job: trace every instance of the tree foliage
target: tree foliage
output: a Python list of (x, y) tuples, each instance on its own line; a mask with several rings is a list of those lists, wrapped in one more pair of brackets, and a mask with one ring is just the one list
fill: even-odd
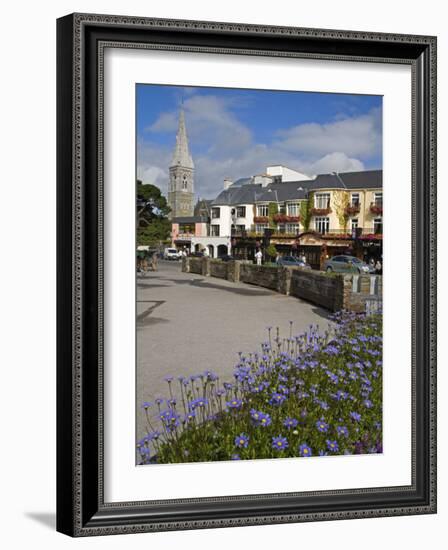
[(137, 199), (136, 203), (137, 223), (137, 245), (158, 245), (166, 242), (170, 239), (171, 224), (167, 217), (170, 210), (166, 198), (162, 194), (161, 190), (157, 186), (150, 184), (144, 184), (139, 180), (137, 180)]
[(310, 192), (310, 197), (306, 200), (302, 200), (300, 204), (300, 216), (301, 222), (305, 230), (308, 232), (311, 218), (311, 212), (313, 201), (313, 196)]

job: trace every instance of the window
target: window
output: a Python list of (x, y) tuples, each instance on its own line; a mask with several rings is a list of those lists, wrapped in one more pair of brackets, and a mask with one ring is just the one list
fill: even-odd
[(277, 232), (280, 233), (285, 233), (285, 226), (284, 224), (280, 224), (278, 225), (277, 226)]
[(185, 233), (194, 234), (195, 232), (195, 224), (193, 223), (187, 223), (183, 224), (179, 224), (179, 233)]
[(353, 230), (357, 228), (358, 228), (358, 219), (352, 219), (351, 222), (351, 229)]
[(332, 258), (332, 262), (333, 261), (341, 263), (347, 263), (349, 259), (343, 256), (336, 256)]
[(299, 225), (297, 224), (292, 224), (288, 223), (287, 225), (286, 223), (286, 233), (293, 234), (297, 234), (299, 231)]
[(211, 236), (218, 237), (220, 233), (220, 226), (218, 225), (211, 225)]
[(351, 196), (351, 206), (354, 207), (359, 207), (360, 205), (360, 197), (359, 193), (352, 193)]
[(328, 233), (329, 229), (329, 218), (327, 217), (318, 217), (316, 218), (315, 219), (315, 230), (320, 233), (323, 234)]
[(182, 188), (183, 190), (187, 190), (188, 186), (188, 182), (186, 178), (186, 176), (184, 176), (183, 179), (182, 184)]
[(381, 192), (375, 192), (374, 195), (374, 202), (375, 206), (382, 207), (383, 205), (383, 193)]
[(264, 234), (264, 230), (268, 228), (268, 224), (256, 224), (255, 227), (255, 232), (258, 233)]
[(314, 203), (315, 208), (320, 209), (326, 209), (330, 207), (330, 193), (316, 193), (314, 198), (315, 200), (315, 205)]
[(298, 216), (300, 211), (300, 207), (299, 203), (292, 203), (287, 205), (287, 214), (290, 216)]
[(374, 221), (374, 233), (377, 234), (382, 234), (383, 231), (382, 226), (382, 218), (375, 218)]
[(272, 177), (272, 182), (275, 183), (281, 183), (282, 181), (282, 175), (277, 175)]
[(216, 219), (220, 218), (220, 208), (218, 207), (213, 207), (211, 210), (211, 217), (212, 219)]
[(246, 207), (244, 206), (238, 206), (236, 209), (236, 217), (238, 218), (242, 218), (246, 217)]
[(257, 205), (257, 216), (262, 217), (268, 217), (269, 213), (269, 209), (267, 204), (263, 205)]

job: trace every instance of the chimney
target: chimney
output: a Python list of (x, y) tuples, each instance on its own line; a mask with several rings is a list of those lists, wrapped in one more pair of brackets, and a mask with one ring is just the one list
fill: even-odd
[(224, 178), (224, 190), (227, 190), (233, 183), (233, 181), (229, 178)]

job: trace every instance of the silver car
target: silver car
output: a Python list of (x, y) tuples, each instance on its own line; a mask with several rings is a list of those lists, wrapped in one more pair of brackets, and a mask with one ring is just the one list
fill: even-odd
[(327, 272), (344, 273), (362, 273), (367, 274), (375, 272), (374, 268), (371, 267), (365, 263), (361, 260), (353, 256), (345, 255), (339, 255), (325, 261), (323, 269)]

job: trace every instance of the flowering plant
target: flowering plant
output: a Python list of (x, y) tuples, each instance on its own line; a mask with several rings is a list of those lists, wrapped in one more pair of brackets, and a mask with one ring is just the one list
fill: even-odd
[(331, 213), (332, 212), (331, 208), (327, 207), (328, 208), (312, 208), (311, 211), (311, 215), (316, 216), (325, 216)]
[(254, 223), (267, 223), (269, 222), (269, 218), (266, 216), (255, 216), (254, 219)]
[(142, 406), (146, 416), (148, 433), (137, 442), (139, 464), (234, 460), (285, 457), (305, 457), (325, 455), (382, 453), (382, 314), (368, 315), (342, 312), (335, 315), (331, 327), (324, 333), (319, 332), (317, 326), (313, 326), (305, 333), (293, 335), (291, 321), (289, 336), (281, 339), (279, 331), (268, 327), (268, 336), (260, 351), (246, 356), (240, 352), (232, 382), (222, 382), (218, 375), (210, 371), (189, 377), (178, 377), (175, 391), (173, 378), (167, 378), (169, 398), (156, 400), (156, 407), (145, 401)]
[(345, 208), (345, 214), (349, 216), (351, 215), (358, 214), (360, 211), (360, 206), (359, 204), (357, 205), (350, 205)]
[(378, 215), (382, 215), (383, 211), (383, 207), (374, 203), (373, 202), (370, 206), (370, 210), (372, 214)]

